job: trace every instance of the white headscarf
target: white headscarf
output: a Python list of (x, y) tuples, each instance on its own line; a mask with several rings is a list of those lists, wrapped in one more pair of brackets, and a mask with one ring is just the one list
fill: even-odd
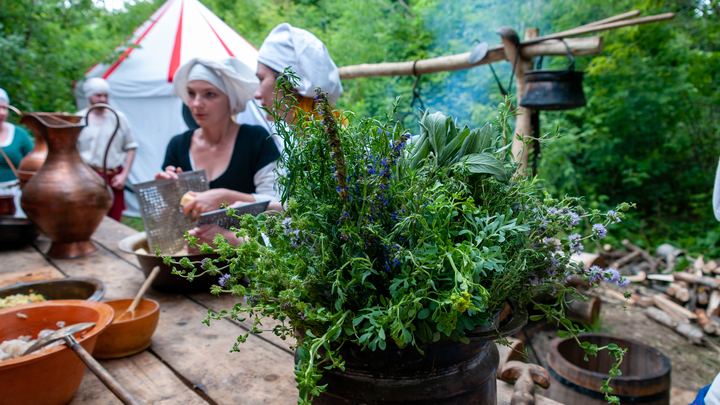
[(89, 99), (90, 97), (100, 93), (105, 93), (109, 94), (110, 90), (109, 83), (105, 79), (97, 77), (93, 77), (86, 80), (83, 84), (83, 90), (85, 97)]
[(316, 88), (320, 88), (328, 94), (329, 101), (333, 106), (343, 92), (337, 67), (330, 56), (325, 44), (308, 31), (293, 27), (287, 23), (282, 23), (273, 29), (263, 43), (259, 50), (258, 61), (266, 65), (281, 74), (288, 66), (302, 79), (297, 90), (302, 96), (314, 97)]
[(4, 101), (5, 103), (9, 105), (10, 103), (9, 97), (7, 93), (4, 89), (0, 88), (0, 101)]
[(228, 58), (221, 61), (213, 61), (205, 59), (194, 58), (177, 70), (173, 80), (175, 92), (187, 106), (189, 102), (189, 96), (187, 90), (187, 85), (190, 81), (199, 80), (205, 81), (211, 84), (228, 96), (230, 104), (231, 112), (234, 115), (245, 110), (246, 103), (253, 98), (254, 93), (260, 83), (254, 71), (238, 60), (233, 58)]

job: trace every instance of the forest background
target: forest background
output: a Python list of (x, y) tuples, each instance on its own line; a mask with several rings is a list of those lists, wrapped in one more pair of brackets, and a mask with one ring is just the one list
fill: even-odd
[[(308, 30), (324, 41), (338, 66), (383, 62), (404, 61), (467, 52), (480, 40), (493, 45), (501, 42), (494, 29), (507, 24), (522, 36), (526, 27), (538, 27), (542, 36), (635, 9), (644, 15), (677, 12), (675, 20), (605, 32), (605, 50), (599, 55), (577, 57), (576, 67), (585, 71), (584, 89), (588, 106), (576, 110), (541, 113), (541, 132), (558, 130), (564, 136), (543, 144), (537, 170), (546, 190), (555, 195), (584, 195), (588, 205), (605, 209), (623, 201), (636, 202), (639, 208), (611, 232), (614, 239), (626, 238), (651, 249), (663, 242), (720, 259), (720, 227), (711, 210), (712, 187), (720, 153), (720, 2), (716, 0), (517, 0), (512, 2), (493, 0), (367, 0), (352, 2), (336, 0), (201, 0), (205, 5), (258, 48), (272, 27), (284, 21)], [(0, 86), (8, 90), (14, 105), (25, 111), (76, 111), (71, 85), (98, 61), (110, 61), (118, 55), (113, 50), (161, 5), (163, 0), (126, 2), (124, 7), (109, 11), (102, 0), (0, 0)], [(420, 82), (423, 106), (456, 117), (462, 125), (479, 126), (492, 118), (501, 96), (488, 66), (463, 71), (425, 75)], [(363, 116), (384, 115), (398, 95), (403, 96), (398, 116), (415, 132), (418, 102), (411, 108), (414, 77), (384, 77), (344, 81), (345, 92), (337, 106)], [(509, 62), (494, 64), (505, 87), (510, 79)], [(562, 68), (568, 62), (563, 57), (545, 59), (544, 67)]]

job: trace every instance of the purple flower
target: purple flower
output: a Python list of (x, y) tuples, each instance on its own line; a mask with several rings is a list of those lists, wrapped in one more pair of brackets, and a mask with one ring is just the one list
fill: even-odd
[(620, 277), (620, 274), (617, 269), (611, 267), (605, 270), (604, 281), (615, 284), (619, 281)]
[(607, 216), (609, 220), (615, 223), (619, 223), (621, 222), (621, 218), (620, 220), (618, 213), (613, 210), (609, 210), (607, 213)]
[(219, 285), (223, 287), (226, 287), (230, 281), (231, 279), (231, 275), (229, 274), (223, 274), (219, 279)]
[(602, 224), (598, 223), (593, 225), (592, 229), (593, 237), (598, 238), (596, 239), (601, 239), (605, 238), (607, 234), (607, 230)]
[(205, 270), (209, 270), (211, 267), (212, 266), (212, 262), (210, 258), (204, 258), (201, 262), (201, 269)]
[(576, 233), (575, 234), (571, 234), (568, 238), (570, 242), (569, 246), (572, 252), (576, 252), (580, 251), (584, 249), (584, 247), (581, 242), (581, 235)]
[(587, 274), (589, 278), (589, 282), (590, 281), (594, 283), (598, 283), (602, 280), (604, 275), (601, 267), (595, 265), (591, 266)]
[(627, 278), (623, 276), (620, 279), (617, 284), (620, 287), (625, 287), (630, 284), (630, 280)]

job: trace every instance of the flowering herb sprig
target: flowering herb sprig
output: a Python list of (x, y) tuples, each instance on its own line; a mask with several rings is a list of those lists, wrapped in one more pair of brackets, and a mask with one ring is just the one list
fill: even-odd
[[(276, 128), (286, 144), (279, 165), (285, 212), (275, 215), (243, 216), (237, 235), (246, 241), (238, 246), (229, 245), (220, 235), (213, 240), (217, 250), (205, 244), (197, 247), (205, 253), (217, 252), (221, 258), (202, 263), (202, 271), (219, 278), (211, 290), (214, 294), (231, 293), (245, 299), (228, 312), (210, 312), (205, 322), (228, 317), (238, 320), (253, 319), (252, 333), (263, 333), (263, 319), (275, 319), (271, 332), (283, 338), (296, 337), (298, 361), (295, 372), (300, 404), (308, 404), (326, 388), (319, 384), (324, 369), (345, 367), (340, 351), (344, 345), (357, 345), (370, 350), (385, 350), (389, 345), (418, 348), (445, 339), (469, 343), (466, 333), (476, 327), (489, 325), (506, 302), (529, 303), (536, 294), (552, 292), (558, 300), (554, 305), (534, 304), (548, 320), (559, 321), (565, 328), (559, 335), (573, 338), (583, 331), (565, 318), (563, 304), (576, 292), (564, 282), (573, 274), (593, 281), (626, 282), (612, 269), (587, 269), (571, 260), (586, 238), (604, 238), (606, 227), (620, 220), (627, 203), (608, 213), (582, 210), (579, 198), (556, 199), (538, 194), (537, 179), (513, 176), (517, 165), (505, 155), (507, 121), (514, 113), (508, 101), (499, 108), (497, 121), (478, 130), (456, 127), (453, 120), (438, 114), (425, 114), (424, 135), (412, 140), (403, 126), (391, 119), (395, 110), (384, 119), (357, 119), (350, 113), (343, 113), (350, 125), (340, 126), (323, 93), (319, 92), (316, 113), (294, 112), (295, 124)], [(286, 72), (277, 88), (286, 96), (269, 111), (279, 121), (293, 108), (293, 74)], [(623, 350), (580, 343), (590, 356), (607, 349), (621, 361)], [(174, 272), (190, 279), (199, 276), (185, 258)], [(599, 225), (586, 237), (576, 231), (583, 218)], [(188, 237), (188, 243), (195, 247), (198, 240)], [(247, 333), (237, 339), (239, 344), (247, 340)]]

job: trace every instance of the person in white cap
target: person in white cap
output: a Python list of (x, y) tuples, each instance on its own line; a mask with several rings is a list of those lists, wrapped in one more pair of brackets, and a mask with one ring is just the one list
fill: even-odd
[(114, 109), (118, 116), (120, 125), (108, 153), (105, 174), (103, 168), (106, 149), (116, 127), (117, 123), (116, 116), (105, 108), (97, 108), (92, 110), (88, 116), (89, 109), (94, 105), (102, 103), (107, 104), (109, 100), (110, 88), (109, 84), (104, 78), (89, 78), (83, 84), (83, 90), (91, 106), (78, 112), (77, 115), (87, 118), (87, 126), (82, 130), (78, 140), (78, 151), (83, 160), (101, 176), (106, 175), (114, 193), (114, 203), (107, 215), (120, 222), (125, 207), (123, 193), (138, 145), (134, 138), (131, 127), (125, 115), (116, 109)]
[[(300, 79), (299, 85), (295, 89), (297, 93), (298, 107), (308, 112), (313, 110), (313, 101), (316, 89), (320, 88), (327, 93), (330, 104), (334, 105), (343, 92), (338, 70), (323, 42), (306, 30), (294, 27), (287, 23), (282, 23), (273, 29), (264, 41), (259, 50), (258, 59), (257, 74), (260, 84), (253, 97), (260, 100), (263, 107), (272, 108), (275, 100), (275, 84), (279, 77), (289, 66)], [(284, 119), (289, 122), (294, 119), (294, 115), (290, 114)], [(268, 113), (268, 120), (272, 118)]]
[[(176, 179), (180, 172), (204, 169), (211, 189), (200, 193), (191, 193), (194, 198), (183, 205), (185, 215), (196, 215), (221, 208), (221, 203), (275, 201), (280, 200), (275, 169), (280, 153), (270, 134), (263, 127), (236, 123), (235, 116), (244, 110), (258, 85), (258, 81), (253, 70), (236, 59), (230, 58), (219, 61), (194, 58), (177, 70), (173, 79), (175, 92), (189, 108), (191, 114), (199, 128), (189, 130), (172, 138), (167, 148), (162, 171), (155, 178)], [(230, 232), (215, 226), (205, 225), (190, 231), (191, 235), (211, 244), (215, 234), (222, 233), (230, 242), (239, 243)]]
[(5, 196), (14, 196), (13, 200), (15, 207), (15, 216), (25, 217), (21, 209), (20, 204), (21, 191), (16, 177), (11, 167), (17, 168), (22, 158), (30, 152), (33, 148), (33, 144), (27, 132), (22, 128), (7, 122), (9, 112), (10, 100), (7, 93), (4, 89), (0, 88), (0, 147), (3, 153), (0, 157), (0, 195)]

